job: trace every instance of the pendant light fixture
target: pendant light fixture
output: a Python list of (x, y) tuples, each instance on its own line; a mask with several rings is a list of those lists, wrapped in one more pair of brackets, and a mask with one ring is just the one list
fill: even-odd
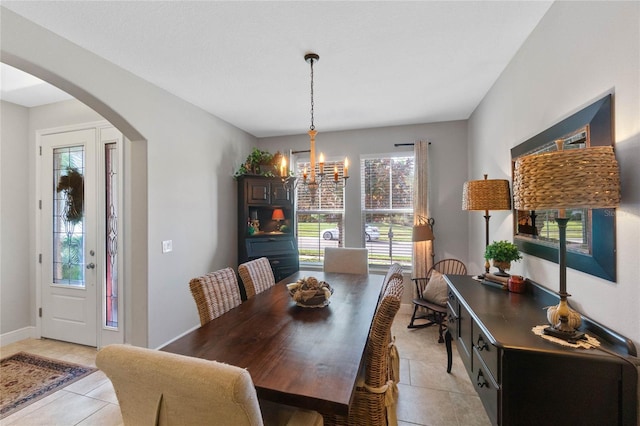
[[(309, 175), (305, 167), (302, 176), (302, 183), (313, 199), (315, 199), (318, 189), (324, 183), (329, 182), (333, 183), (335, 190), (342, 190), (346, 184), (348, 177), (348, 158), (345, 157), (341, 184), (337, 165), (333, 168), (333, 180), (325, 179), (326, 174), (324, 170), (325, 163), (323, 153), (320, 153), (316, 163), (316, 159), (315, 138), (318, 132), (315, 130), (314, 117), (314, 64), (319, 61), (319, 55), (315, 53), (308, 53), (303, 57), (310, 66), (310, 125), (308, 133), (310, 142), (309, 156), (310, 168)], [(284, 156), (282, 162), (280, 169), (281, 178), (285, 187), (296, 187), (299, 181), (292, 177), (287, 166), (287, 160)], [(293, 153), (305, 152), (303, 151), (297, 151)]]

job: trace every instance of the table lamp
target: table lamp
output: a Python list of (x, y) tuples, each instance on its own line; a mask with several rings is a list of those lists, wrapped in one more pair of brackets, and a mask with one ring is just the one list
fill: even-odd
[(283, 209), (277, 208), (273, 210), (272, 217), (271, 219), (277, 222), (276, 226), (276, 230), (280, 232), (281, 225), (281, 221), (285, 220)]
[(620, 203), (620, 184), (619, 169), (612, 146), (602, 146), (563, 150), (563, 140), (557, 140), (557, 151), (525, 156), (516, 159), (513, 179), (514, 205), (517, 210), (559, 209), (556, 220), (559, 230), (559, 262), (560, 278), (559, 289), (560, 303), (556, 306), (550, 307), (547, 316), (551, 325), (544, 330), (545, 333), (568, 341), (574, 341), (581, 338), (583, 333), (576, 331), (580, 324), (580, 315), (568, 307), (567, 299), (569, 295), (566, 286), (566, 231), (568, 219), (565, 215), (565, 209), (580, 208), (615, 208)]
[[(485, 210), (485, 249), (489, 244), (489, 218), (490, 220), (489, 210), (511, 210), (511, 199), (508, 180), (498, 179), (488, 179), (488, 175), (484, 173), (484, 180), (466, 181), (463, 186), (462, 210)], [(489, 272), (490, 265), (487, 259), (485, 262), (485, 273)]]

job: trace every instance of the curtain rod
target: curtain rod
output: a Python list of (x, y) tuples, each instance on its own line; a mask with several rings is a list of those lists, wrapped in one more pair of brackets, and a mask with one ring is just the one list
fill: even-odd
[[(416, 144), (414, 143), (396, 143), (395, 142), (394, 147), (407, 146), (413, 146)], [(429, 142), (428, 141), (428, 145), (430, 145), (433, 143)]]

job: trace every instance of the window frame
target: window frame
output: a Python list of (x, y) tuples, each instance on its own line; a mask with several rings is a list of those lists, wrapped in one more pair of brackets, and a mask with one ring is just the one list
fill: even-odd
[[(371, 268), (390, 266), (393, 262), (398, 262), (407, 268), (412, 268), (413, 246), (411, 239), (411, 234), (413, 223), (413, 192), (415, 169), (415, 155), (411, 152), (395, 152), (391, 153), (371, 154), (361, 154), (359, 163), (361, 182), (360, 192), (362, 235), (365, 247), (369, 248), (369, 264)], [(366, 208), (366, 195), (368, 174), (367, 173), (366, 161), (375, 159), (383, 160), (410, 159), (414, 162), (411, 175), (408, 181), (410, 188), (410, 206), (393, 207), (394, 198), (393, 193), (394, 181), (392, 180), (393, 174), (393, 168), (390, 169), (389, 192), (389, 205), (382, 208)], [(389, 231), (384, 232), (384, 226), (369, 219), (370, 215), (405, 216), (401, 220), (402, 224), (401, 233), (394, 229), (394, 219), (389, 220)], [(373, 241), (366, 241), (365, 230), (367, 224), (371, 224), (379, 228), (380, 237), (377, 243)], [(384, 241), (385, 237), (391, 241), (385, 247), (381, 247), (380, 240)], [(382, 255), (382, 261), (377, 260), (383, 251), (388, 252), (387, 256)], [(400, 241), (392, 241), (398, 235), (402, 236)], [(398, 243), (407, 243), (399, 247)], [(394, 252), (401, 253), (394, 257)]]
[[(300, 209), (300, 198), (299, 191), (303, 190), (305, 182), (302, 175), (305, 165), (308, 175), (306, 180), (310, 179), (309, 157), (295, 158), (295, 166), (294, 171), (296, 178), (294, 215), (296, 215), (296, 238), (298, 246), (300, 264), (307, 266), (322, 266), (324, 259), (324, 247), (343, 247), (344, 231), (346, 219), (346, 196), (343, 177), (344, 159), (337, 159), (333, 157), (326, 157), (324, 164), (324, 170), (325, 174), (323, 183), (318, 189), (318, 204), (308, 209)], [(323, 239), (323, 232), (330, 228), (322, 227), (323, 224), (336, 222), (325, 222), (321, 220), (317, 222), (303, 222), (299, 219), (301, 215), (334, 216), (341, 216), (337, 225), (339, 238), (328, 240)], [(337, 207), (335, 203), (322, 203), (323, 187), (333, 185), (334, 179), (334, 166), (338, 166), (338, 185), (342, 186), (341, 196)], [(302, 241), (301, 229), (307, 223), (318, 223), (318, 235), (312, 247), (306, 241)], [(317, 250), (316, 261), (311, 261), (307, 258), (314, 256), (313, 254), (301, 254), (307, 250)], [(319, 163), (316, 163), (316, 180), (320, 179)]]

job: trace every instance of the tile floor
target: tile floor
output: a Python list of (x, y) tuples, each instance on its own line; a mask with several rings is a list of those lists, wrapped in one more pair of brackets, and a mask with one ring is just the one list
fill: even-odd
[[(405, 327), (409, 322), (410, 316), (401, 311), (394, 322), (393, 329), (401, 359), (401, 380), (399, 384), (399, 397), (397, 409), (399, 426), (421, 425), (426, 426), (461, 426), (490, 425), (482, 405), (454, 348), (454, 361), (451, 375), (446, 373), (446, 353), (444, 344), (437, 344), (437, 327), (410, 330)], [(123, 424), (116, 397), (110, 382), (102, 372), (98, 371), (32, 404), (0, 421), (0, 425), (51, 425), (108, 426)], [(20, 350), (62, 360), (95, 366), (96, 349), (56, 341), (29, 339), (0, 348), (0, 357), (6, 357)]]

